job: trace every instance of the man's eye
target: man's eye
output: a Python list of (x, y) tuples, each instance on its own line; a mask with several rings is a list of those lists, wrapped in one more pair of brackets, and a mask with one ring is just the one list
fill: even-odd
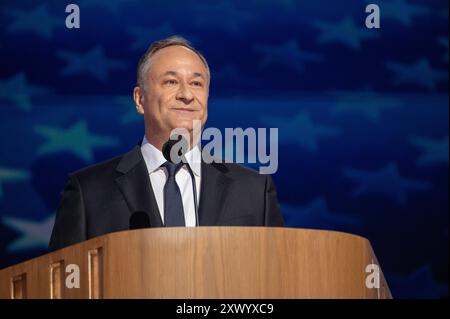
[(164, 84), (173, 85), (177, 84), (177, 81), (172, 79), (170, 80), (168, 80), (164, 81)]
[(192, 81), (192, 85), (199, 87), (202, 87), (204, 85), (202, 83), (198, 81), (194, 81), (193, 83)]

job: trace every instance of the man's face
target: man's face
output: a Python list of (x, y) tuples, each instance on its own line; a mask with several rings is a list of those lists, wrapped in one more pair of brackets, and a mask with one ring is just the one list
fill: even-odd
[(194, 120), (200, 120), (203, 128), (207, 118), (207, 107), (209, 87), (209, 80), (207, 70), (205, 66), (200, 59), (194, 52), (187, 48), (182, 46), (170, 46), (160, 50), (151, 57), (150, 64), (150, 68), (146, 75), (145, 82), (145, 90), (141, 91), (141, 96), (140, 101), (142, 105), (142, 113), (144, 113), (146, 125), (153, 134), (166, 135), (176, 128), (184, 128), (192, 132)]

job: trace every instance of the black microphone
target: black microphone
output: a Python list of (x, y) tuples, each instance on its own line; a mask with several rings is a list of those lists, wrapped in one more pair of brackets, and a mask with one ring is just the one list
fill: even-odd
[[(173, 139), (169, 138), (169, 140), (163, 145), (162, 150), (163, 155), (168, 162), (175, 163), (183, 162), (187, 166), (191, 179), (193, 191), (194, 201), (194, 208), (196, 220), (196, 226), (199, 226), (198, 210), (197, 206), (197, 195), (195, 178), (193, 172), (184, 155), (184, 153), (187, 149), (188, 143), (184, 136), (179, 133), (177, 139)], [(174, 158), (173, 160), (171, 155), (173, 148), (176, 144), (179, 148), (177, 153), (178, 159)]]
[[(187, 162), (184, 157), (184, 153), (183, 152), (187, 150), (188, 144), (187, 140), (180, 134), (176, 134), (178, 135), (174, 135), (163, 145), (162, 150), (163, 155), (167, 161), (171, 162), (176, 164), (183, 160), (184, 163), (188, 163)], [(172, 153), (172, 152), (174, 148), (174, 146), (177, 146), (178, 150), (179, 151), (173, 154)], [(176, 140), (173, 136), (177, 136)], [(175, 156), (170, 156), (173, 155)]]
[(132, 230), (136, 229), (149, 228), (150, 224), (149, 217), (147, 213), (143, 211), (137, 211), (132, 214), (132, 215), (129, 220), (129, 229)]

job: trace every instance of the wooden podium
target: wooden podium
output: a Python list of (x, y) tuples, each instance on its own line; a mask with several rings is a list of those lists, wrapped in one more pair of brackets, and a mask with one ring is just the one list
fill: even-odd
[[(252, 227), (198, 227), (194, 228), (153, 228), (113, 233), (95, 238), (36, 258), (0, 271), (0, 298), (225, 298), (391, 298), (391, 294), (380, 269), (378, 286), (368, 288), (366, 281), (371, 272), (366, 272), (368, 264), (379, 265), (370, 244), (365, 238), (340, 232), (284, 228)], [(79, 288), (72, 286), (77, 283), (78, 278)]]

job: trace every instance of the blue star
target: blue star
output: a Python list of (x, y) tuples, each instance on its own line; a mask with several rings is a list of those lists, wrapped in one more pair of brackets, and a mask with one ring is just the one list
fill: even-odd
[(436, 40), (438, 40), (438, 44), (439, 44), (447, 49), (444, 55), (443, 56), (443, 60), (448, 63), (449, 61), (449, 38), (447, 37), (440, 37)]
[(142, 115), (137, 112), (136, 107), (132, 98), (133, 97), (127, 96), (118, 96), (114, 99), (117, 104), (118, 104), (126, 108), (127, 110), (126, 114), (121, 118), (120, 122), (124, 125), (136, 122), (142, 122)]
[(57, 56), (67, 62), (67, 65), (63, 68), (62, 73), (63, 75), (67, 76), (75, 74), (88, 74), (101, 81), (107, 80), (109, 69), (118, 69), (125, 68), (127, 64), (123, 61), (114, 59), (110, 59), (105, 56), (101, 47), (96, 47), (85, 53), (77, 53), (61, 50), (57, 51)]
[(234, 33), (242, 30), (242, 24), (247, 23), (255, 19), (255, 16), (249, 12), (246, 12), (237, 8), (233, 2), (223, 1), (220, 2), (204, 4), (194, 7), (195, 15), (194, 19), (196, 26), (201, 27), (214, 28), (223, 30)]
[(34, 249), (47, 249), (55, 219), (55, 214), (52, 214), (40, 222), (11, 217), (3, 217), (2, 220), (3, 224), (16, 230), (21, 233), (21, 237), (8, 244), (6, 250), (9, 252), (17, 252)]
[(335, 114), (349, 112), (358, 113), (366, 117), (374, 122), (378, 122), (381, 117), (381, 112), (384, 110), (394, 109), (399, 107), (403, 104), (398, 99), (392, 98), (375, 93), (371, 88), (365, 88), (364, 90), (352, 92), (349, 91), (345, 92), (338, 91), (331, 94), (338, 96), (338, 101), (332, 108), (331, 112)]
[(313, 26), (320, 30), (321, 33), (318, 38), (318, 43), (322, 44), (329, 43), (339, 43), (347, 46), (353, 49), (360, 49), (361, 44), (360, 43), (362, 39), (366, 39), (375, 38), (379, 36), (374, 30), (370, 30), (366, 28), (357, 27), (354, 22), (351, 18), (346, 18), (342, 20), (335, 23), (331, 22), (321, 21), (317, 21), (313, 23)]
[(43, 37), (47, 39), (51, 38), (52, 34), (52, 28), (56, 26), (63, 27), (64, 20), (59, 19), (55, 17), (50, 16), (46, 5), (44, 4), (31, 11), (26, 9), (25, 11), (14, 9), (6, 9), (4, 12), (15, 20), (6, 28), (8, 32), (26, 31), (31, 32), (39, 36)]
[(42, 87), (29, 85), (27, 82), (26, 77), (24, 73), (19, 73), (6, 80), (0, 80), (0, 99), (9, 101), (14, 104), (21, 109), (25, 111), (31, 110), (31, 104), (30, 97), (44, 95), (50, 91), (49, 89)]
[(76, 123), (68, 129), (53, 128), (39, 125), (35, 126), (35, 131), (40, 135), (48, 139), (48, 141), (38, 149), (37, 154), (40, 155), (65, 151), (70, 152), (87, 162), (92, 162), (94, 158), (93, 153), (94, 148), (115, 146), (118, 145), (118, 140), (110, 137), (98, 135), (94, 135), (89, 132), (85, 121), (82, 120)]
[(131, 50), (142, 50), (142, 49), (146, 50), (149, 46), (150, 42), (153, 41), (170, 36), (176, 33), (173, 29), (169, 23), (165, 23), (157, 27), (144, 27), (130, 26), (127, 30), (129, 34), (133, 36), (134, 40), (131, 46)]
[(325, 229), (332, 230), (345, 229), (358, 223), (358, 222), (354, 217), (345, 216), (345, 214), (333, 212), (329, 210), (326, 200), (323, 196), (319, 196), (304, 206), (299, 206), (299, 207), (288, 205), (281, 205), (281, 210), (285, 219), (286, 223), (290, 227), (295, 227), (319, 229)]
[[(425, 265), (407, 275), (390, 273), (386, 275), (391, 292), (397, 292), (399, 298), (412, 299), (435, 298), (441, 298), (448, 295), (448, 285), (437, 283), (432, 272), (430, 265)], [(395, 293), (392, 295), (395, 299), (396, 297)]]
[(352, 191), (352, 196), (356, 197), (367, 194), (376, 194), (383, 195), (397, 202), (402, 205), (406, 204), (407, 200), (407, 190), (416, 191), (423, 191), (428, 190), (432, 187), (430, 183), (418, 180), (403, 178), (399, 173), (397, 167), (394, 163), (390, 163), (378, 171), (375, 172), (358, 170), (350, 168), (343, 169), (344, 176), (356, 180), (359, 184), (357, 188)]
[(415, 145), (421, 148), (424, 152), (416, 161), (416, 166), (426, 166), (443, 163), (448, 163), (449, 159), (449, 138), (448, 136), (440, 140), (436, 140), (427, 138), (419, 137), (415, 137), (411, 138), (410, 142)]
[(0, 167), (0, 199), (3, 195), (3, 183), (8, 182), (8, 183), (13, 182), (21, 182), (29, 179), (31, 174), (27, 171), (23, 170), (11, 169), (13, 168)]
[(419, 59), (416, 63), (410, 64), (404, 64), (392, 62), (387, 62), (386, 65), (387, 68), (395, 73), (395, 77), (393, 81), (393, 85), (411, 84), (415, 84), (430, 90), (435, 90), (436, 86), (436, 81), (448, 79), (448, 74), (446, 71), (433, 69), (430, 65), (428, 59)]
[(264, 117), (261, 119), (263, 123), (266, 123), (272, 127), (279, 127), (280, 135), (280, 140), (291, 141), (299, 144), (311, 152), (316, 152), (318, 149), (318, 140), (323, 137), (333, 137), (339, 135), (339, 130), (332, 127), (314, 123), (307, 112), (301, 112), (291, 118), (269, 117)]
[(316, 53), (302, 50), (300, 50), (299, 46), (295, 40), (291, 40), (280, 45), (256, 45), (256, 50), (261, 53), (262, 53), (263, 57), (260, 63), (262, 67), (273, 64), (283, 65), (289, 68), (295, 68), (298, 72), (302, 72), (304, 67), (304, 62), (318, 62), (322, 61), (322, 56)]
[(420, 5), (414, 4), (410, 4), (405, 0), (393, 0), (391, 1), (384, 1), (379, 3), (381, 14), (382, 19), (386, 18), (396, 20), (403, 24), (405, 26), (410, 28), (412, 20), (415, 16), (421, 16), (429, 14), (430, 10), (426, 7)]
[(92, 7), (97, 7), (102, 8), (107, 10), (111, 13), (115, 15), (117, 15), (120, 13), (121, 7), (124, 4), (135, 2), (135, 0), (85, 0), (80, 2), (80, 7), (85, 7), (83, 8)]

